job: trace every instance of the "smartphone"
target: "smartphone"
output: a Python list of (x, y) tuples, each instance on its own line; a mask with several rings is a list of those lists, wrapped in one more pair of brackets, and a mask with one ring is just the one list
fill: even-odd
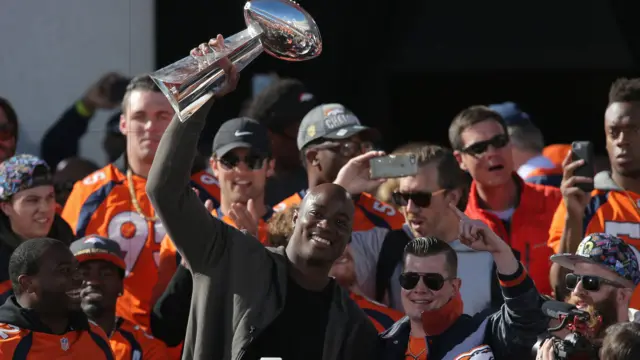
[(395, 178), (417, 175), (418, 169), (416, 155), (412, 154), (402, 154), (400, 155), (391, 155), (382, 157), (378, 157), (370, 160), (370, 179)]
[[(592, 143), (588, 141), (574, 141), (571, 145), (571, 154), (572, 162), (580, 160), (584, 160), (584, 164), (574, 171), (574, 176), (587, 177), (593, 179), (595, 174), (595, 169), (594, 164), (595, 158), (594, 151), (594, 147)], [(587, 193), (590, 193), (594, 188), (592, 183), (578, 183), (576, 186)]]
[(113, 82), (109, 90), (109, 97), (110, 101), (114, 103), (118, 103), (122, 101), (124, 97), (127, 87), (130, 81), (130, 78), (119, 78)]

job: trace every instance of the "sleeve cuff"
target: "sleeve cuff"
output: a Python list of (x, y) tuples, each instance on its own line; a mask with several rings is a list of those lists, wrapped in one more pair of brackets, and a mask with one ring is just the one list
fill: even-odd
[(535, 286), (532, 280), (529, 276), (522, 263), (519, 263), (519, 266), (515, 273), (508, 275), (497, 273), (498, 279), (504, 296), (508, 298), (516, 297), (528, 291)]

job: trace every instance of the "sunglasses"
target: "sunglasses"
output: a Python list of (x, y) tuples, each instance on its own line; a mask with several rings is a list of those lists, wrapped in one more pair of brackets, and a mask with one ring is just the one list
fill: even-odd
[(433, 195), (437, 195), (446, 191), (446, 189), (441, 189), (434, 192), (418, 192), (408, 193), (396, 192), (392, 193), (392, 201), (398, 206), (408, 206), (409, 199), (417, 206), (422, 208), (426, 208), (430, 206)]
[(0, 140), (3, 141), (9, 140), (15, 138), (15, 127), (8, 123), (2, 123), (4, 124), (0, 124)]
[(425, 273), (407, 272), (401, 274), (399, 278), (401, 287), (406, 290), (411, 290), (415, 288), (421, 279), (426, 287), (431, 290), (435, 291), (439, 291), (443, 287), (446, 280), (441, 274), (435, 273)]
[(590, 291), (598, 291), (602, 284), (607, 284), (619, 288), (624, 288), (625, 286), (615, 282), (595, 276), (583, 275), (579, 275), (572, 273), (568, 273), (565, 278), (565, 283), (568, 290), (574, 290), (582, 280), (582, 286), (585, 290)]
[(480, 141), (470, 145), (461, 150), (464, 154), (465, 153), (472, 155), (480, 155), (484, 153), (488, 150), (489, 146), (491, 146), (495, 149), (500, 149), (505, 147), (509, 142), (509, 136), (505, 134), (500, 134), (495, 136), (490, 139), (484, 141)]
[(373, 143), (366, 141), (360, 142), (348, 141), (343, 142), (327, 142), (319, 145), (314, 148), (321, 149), (327, 149), (338, 153), (342, 156), (346, 158), (352, 158), (356, 156), (372, 150), (373, 148)]
[(240, 162), (245, 163), (250, 170), (256, 170), (261, 169), (264, 165), (264, 161), (266, 160), (266, 156), (258, 154), (249, 154), (243, 158), (240, 157), (232, 153), (222, 156), (219, 160), (220, 164), (227, 170), (233, 169), (238, 166)]

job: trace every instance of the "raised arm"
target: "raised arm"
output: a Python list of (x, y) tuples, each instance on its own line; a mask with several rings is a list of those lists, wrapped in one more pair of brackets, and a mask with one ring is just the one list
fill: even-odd
[[(209, 100), (197, 113), (183, 123), (175, 116), (162, 137), (148, 177), (146, 189), (150, 200), (169, 235), (180, 253), (186, 260), (193, 272), (200, 272), (205, 266), (209, 267), (220, 258), (231, 234), (235, 230), (209, 214), (190, 185), (190, 174), (192, 165), (197, 153), (197, 143), (213, 100)], [(237, 82), (237, 73), (227, 59), (223, 67), (229, 76), (228, 86), (220, 93), (225, 93), (234, 89)]]

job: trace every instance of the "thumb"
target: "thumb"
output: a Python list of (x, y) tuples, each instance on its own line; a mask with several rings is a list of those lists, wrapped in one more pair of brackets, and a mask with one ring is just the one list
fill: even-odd
[(207, 199), (204, 204), (207, 211), (212, 212), (214, 208), (214, 205), (212, 201), (213, 200)]
[(247, 203), (247, 208), (249, 212), (256, 221), (258, 218), (257, 211), (254, 200), (253, 199), (249, 199)]

